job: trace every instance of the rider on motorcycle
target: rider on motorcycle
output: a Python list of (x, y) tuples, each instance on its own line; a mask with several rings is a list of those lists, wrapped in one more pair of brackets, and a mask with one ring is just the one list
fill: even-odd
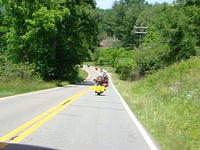
[(103, 77), (102, 76), (98, 76), (96, 80), (95, 78), (94, 80), (96, 83), (96, 85), (101, 85), (102, 86), (104, 82)]

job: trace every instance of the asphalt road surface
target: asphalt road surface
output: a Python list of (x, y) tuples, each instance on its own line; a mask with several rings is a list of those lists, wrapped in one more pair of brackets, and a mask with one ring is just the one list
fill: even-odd
[(127, 112), (118, 95), (111, 85), (106, 89), (108, 90), (100, 96), (98, 96), (92, 91), (93, 79), (100, 73), (92, 67), (85, 67), (89, 73), (87, 80), (80, 84), (76, 85), (72, 85), (46, 90), (10, 97), (0, 99), (0, 142), (0, 149), (11, 150), (45, 150), (50, 149), (73, 150), (147, 150), (152, 149), (149, 145), (136, 126)]

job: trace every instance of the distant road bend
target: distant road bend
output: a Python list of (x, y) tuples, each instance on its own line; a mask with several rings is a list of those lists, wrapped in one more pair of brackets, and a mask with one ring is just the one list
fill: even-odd
[(25, 150), (29, 149), (34, 150), (48, 150), (52, 149), (71, 150), (157, 150), (157, 147), (145, 131), (130, 114), (130, 110), (127, 109), (120, 96), (116, 91), (114, 87), (110, 84), (105, 93), (101, 96), (97, 96), (91, 89), (93, 79), (99, 74), (93, 67), (89, 67), (83, 66), (88, 71), (89, 75), (87, 79), (82, 84), (73, 85), (45, 90), (14, 96), (4, 98), (0, 98), (0, 149), (11, 150)]

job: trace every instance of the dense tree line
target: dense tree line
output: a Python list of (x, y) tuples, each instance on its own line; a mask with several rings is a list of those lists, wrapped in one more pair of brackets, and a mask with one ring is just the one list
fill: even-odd
[[(120, 0), (115, 2), (112, 9), (106, 10), (96, 9), (94, 0), (47, 0), (43, 1), (39, 0), (19, 0), (13, 1), (9, 0), (0, 0), (0, 53), (5, 59), (17, 64), (21, 63), (31, 64), (38, 75), (44, 79), (57, 79), (70, 78), (77, 74), (77, 65), (82, 63), (88, 57), (91, 50), (93, 51), (98, 44), (97, 39), (99, 29), (101, 39), (107, 36), (116, 37), (120, 42), (122, 47), (124, 47), (126, 52), (118, 58), (114, 64), (118, 66), (117, 72), (127, 72), (127, 70), (134, 73), (126, 73), (126, 76), (130, 76), (134, 78), (135, 74), (143, 75), (154, 72), (158, 69), (163, 68), (177, 61), (188, 58), (199, 54), (200, 38), (200, 13), (199, 0), (178, 0), (172, 4), (160, 4), (150, 5), (143, 0)], [(135, 26), (146, 26), (148, 34), (144, 35), (135, 34)], [(103, 58), (99, 58), (98, 62), (102, 62)], [(97, 27), (99, 19), (101, 21)], [(115, 58), (117, 52), (114, 52)], [(112, 54), (108, 52), (108, 55)]]
[[(138, 46), (140, 40), (138, 35), (134, 34), (135, 31), (134, 26), (148, 26), (146, 27), (154, 26), (155, 28), (156, 24), (164, 24), (164, 20), (167, 22), (170, 17), (175, 20), (170, 20), (169, 24), (176, 30), (176, 26), (172, 26), (177, 22), (176, 18), (179, 18), (179, 20), (187, 18), (191, 22), (186, 21), (183, 25), (188, 25), (195, 26), (197, 32), (199, 25), (199, 8), (200, 0), (178, 0), (172, 4), (159, 4), (151, 5), (147, 3), (143, 0), (121, 0), (115, 2), (112, 9), (104, 10), (100, 10), (101, 22), (99, 25), (100, 33), (106, 33), (107, 36), (115, 36), (123, 43), (122, 47), (127, 47), (132, 46), (130, 47)], [(199, 33), (195, 34), (199, 37)], [(172, 15), (171, 9), (174, 13)], [(163, 20), (159, 20), (159, 18), (162, 19)]]
[(138, 19), (140, 13), (144, 10), (145, 6), (147, 5), (144, 0), (119, 0), (121, 1), (116, 1), (113, 6), (112, 9), (105, 10), (101, 10), (101, 21), (99, 25), (99, 29), (101, 34), (106, 33), (107, 36), (114, 36), (122, 42), (122, 46), (125, 47), (133, 47), (133, 46), (138, 44), (137, 42), (139, 37), (133, 33), (134, 27), (136, 25), (137, 17)]
[[(190, 58), (192, 56), (200, 55), (200, 13), (199, 0), (183, 0), (177, 1), (172, 4), (160, 4), (150, 5), (141, 0), (129, 0), (131, 1), (120, 0), (114, 4), (113, 9), (102, 11), (102, 17), (103, 19), (99, 27), (101, 32), (109, 36), (115, 36), (122, 42), (122, 46), (126, 49), (123, 51), (115, 49), (97, 50), (96, 55), (96, 59), (98, 63), (103, 64), (102, 60), (107, 61), (112, 64), (125, 80), (127, 78), (135, 79), (146, 74), (152, 73), (173, 63), (181, 60)], [(139, 30), (133, 27), (136, 26), (144, 26), (148, 28), (146, 31), (147, 35), (139, 35), (134, 33)], [(115, 59), (111, 59), (113, 53)], [(117, 51), (119, 52), (112, 52)]]
[(7, 57), (5, 58), (15, 63), (28, 63), (33, 65), (36, 73), (41, 77), (48, 80), (53, 79), (64, 79), (77, 75), (77, 65), (82, 63), (89, 55), (89, 51), (94, 49), (97, 44), (97, 38), (98, 32), (95, 6), (95, 2), (92, 0), (44, 0), (14, 0), (16, 1), (8, 0), (0, 0), (0, 47), (1, 45), (0, 53)]

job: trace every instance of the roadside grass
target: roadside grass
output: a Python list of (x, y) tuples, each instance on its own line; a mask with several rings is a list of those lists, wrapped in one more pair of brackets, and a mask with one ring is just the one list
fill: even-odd
[(95, 66), (95, 62), (93, 61), (88, 61), (83, 63), (85, 65)]
[(73, 79), (69, 81), (71, 84), (75, 84), (80, 82), (86, 79), (88, 75), (88, 74), (85, 70), (81, 69), (79, 69), (78, 76), (78, 77)]
[(79, 73), (79, 77), (81, 80), (81, 81), (85, 80), (88, 76), (88, 74), (85, 70), (81, 69), (80, 69)]
[(120, 80), (118, 74), (116, 74), (114, 69), (110, 67), (106, 67), (107, 71), (111, 73), (114, 83), (132, 110), (148, 130), (158, 142), (164, 150), (200, 150), (200, 82), (200, 57), (195, 57), (188, 60), (177, 63), (162, 70), (156, 73), (146, 77), (138, 81), (132, 81), (134, 82)]
[(10, 81), (0, 81), (0, 97), (12, 96), (13, 95), (25, 93), (30, 92), (37, 91), (45, 89), (53, 88), (58, 87), (60, 87), (71, 84), (72, 83), (78, 83), (84, 80), (87, 76), (88, 75), (87, 72), (81, 69), (80, 68), (78, 77), (72, 81), (51, 81), (47, 82), (42, 80), (36, 79), (18, 79)]
[(13, 95), (20, 94), (28, 92), (36, 91), (50, 88), (56, 87), (56, 83), (50, 82), (45, 82), (41, 80), (42, 81), (36, 80), (22, 80), (18, 79), (20, 80), (9, 81), (7, 82), (0, 82), (0, 97), (10, 96)]

